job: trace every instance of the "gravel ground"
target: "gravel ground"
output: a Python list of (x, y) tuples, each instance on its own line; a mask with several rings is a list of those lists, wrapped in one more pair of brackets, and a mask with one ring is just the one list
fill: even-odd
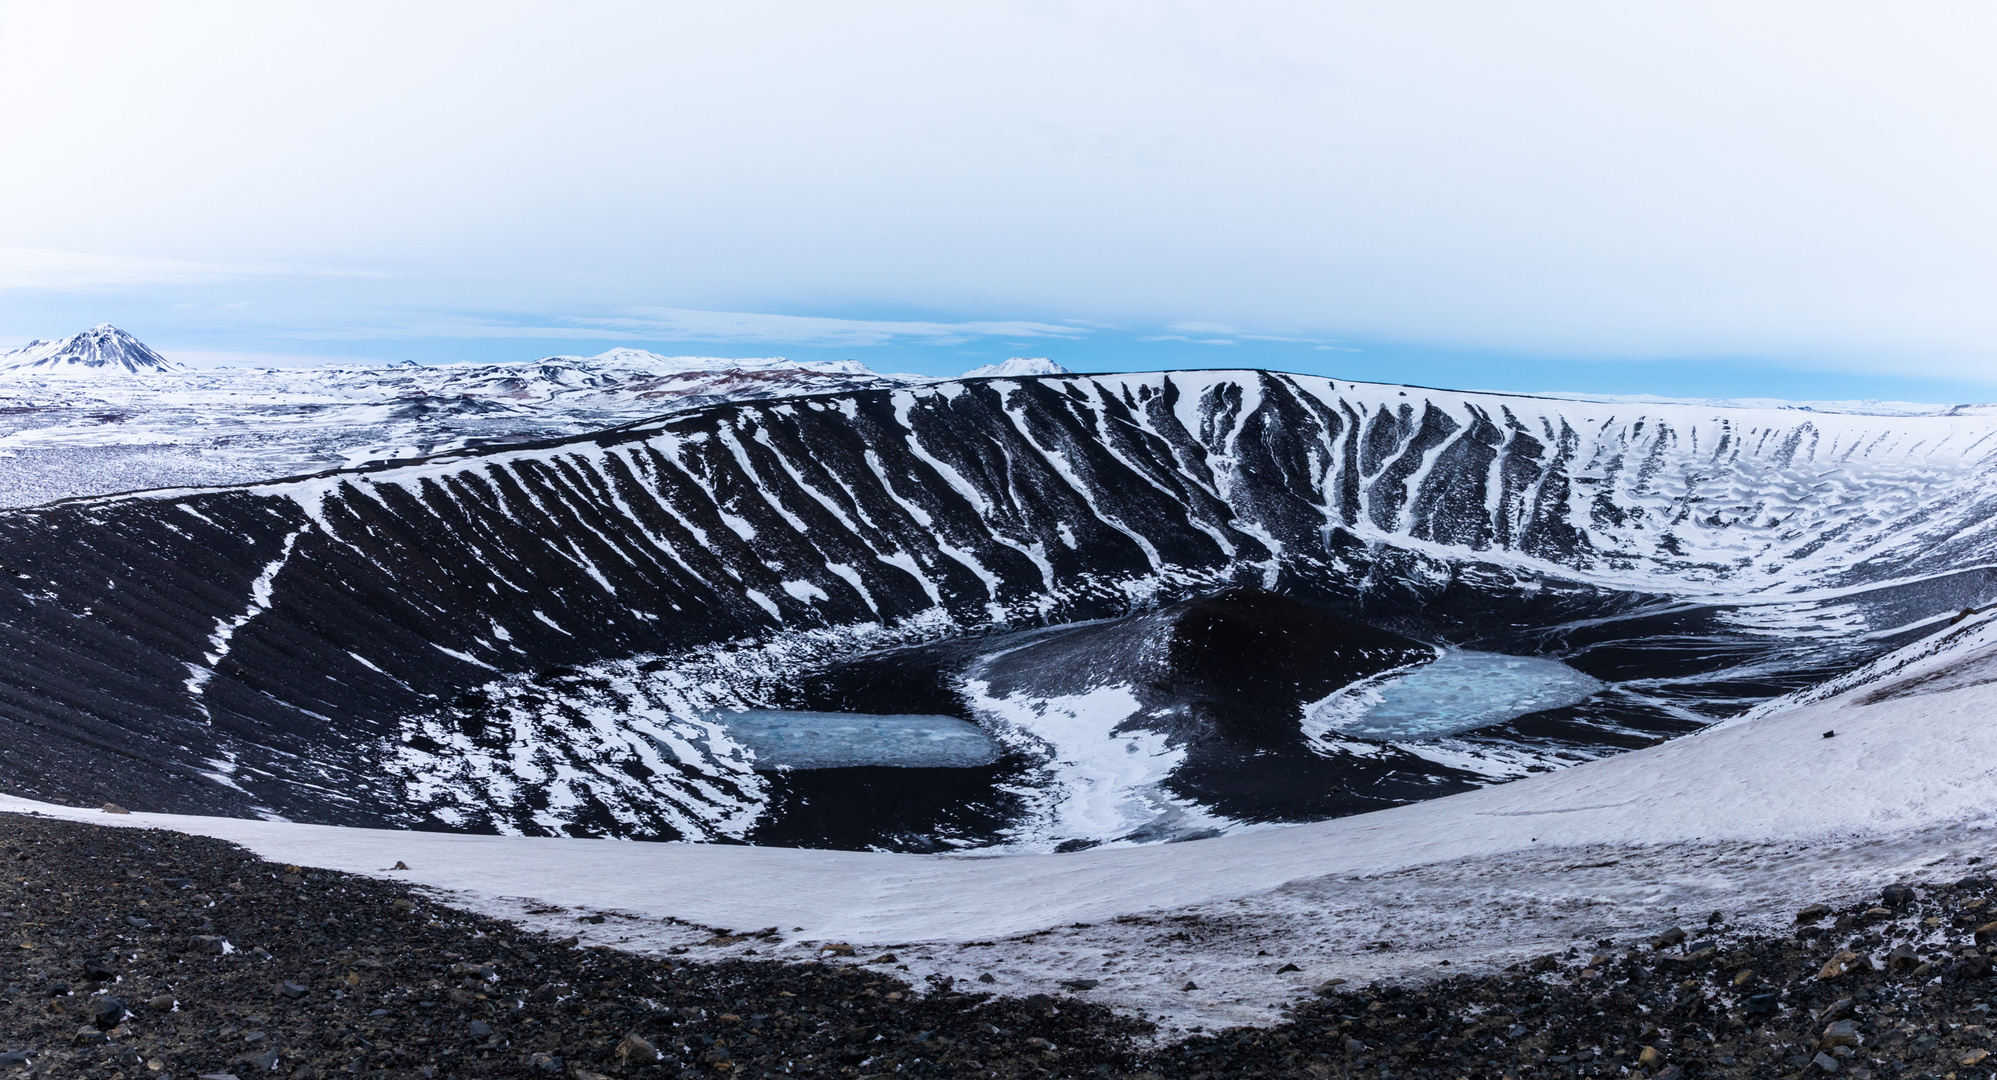
[[(1336, 986), (1298, 1003), (1283, 1023), (1160, 1040), (1152, 1024), (1070, 996), (995, 997), (969, 982), (898, 980), (893, 957), (839, 956), (808, 964), (744, 959), (707, 963), (588, 947), (440, 905), (396, 882), (262, 862), (230, 843), (178, 834), (0, 814), (0, 1076), (135, 1078), (390, 1076), (633, 1078), (696, 1076), (952, 1077), (1135, 1076), (1198, 1080), (1251, 1076), (1324, 1077), (1726, 1076), (1987, 1077), (1997, 1065), (1986, 997), (1997, 938), (1993, 883), (1981, 878), (1887, 890), (1875, 904), (1806, 913), (1791, 935), (1736, 934), (1724, 912), (1649, 940), (1585, 942), (1502, 973), (1400, 986)], [(727, 937), (757, 939), (764, 931), (740, 927)]]

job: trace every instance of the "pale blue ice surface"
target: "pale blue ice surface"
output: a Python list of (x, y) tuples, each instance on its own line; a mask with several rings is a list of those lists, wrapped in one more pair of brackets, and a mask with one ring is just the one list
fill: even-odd
[(1401, 674), (1387, 676), (1363, 686), (1335, 707), (1346, 719), (1333, 719), (1331, 726), (1342, 735), (1375, 740), (1415, 740), (1441, 737), (1499, 723), (1534, 712), (1576, 704), (1606, 687), (1604, 683), (1556, 660), (1452, 649), (1433, 661)]
[(1000, 755), (998, 744), (974, 724), (941, 715), (883, 715), (772, 710), (719, 713), (711, 718), (724, 726), (732, 738), (754, 752), (756, 768), (818, 769), (864, 766), (935, 767), (971, 767), (993, 763)]

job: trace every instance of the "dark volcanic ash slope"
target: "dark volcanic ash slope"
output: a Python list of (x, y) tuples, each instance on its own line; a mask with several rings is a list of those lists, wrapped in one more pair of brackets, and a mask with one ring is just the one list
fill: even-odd
[[(1753, 935), (1736, 928), (1761, 913), (1718, 912), (1652, 939), (1584, 942), (1505, 971), (1466, 974), (1420, 986), (1352, 985), (1297, 1005), (1282, 1024), (1156, 1040), (1154, 1027), (1073, 994), (1002, 998), (969, 981), (909, 985), (892, 954), (808, 963), (636, 956), (559, 940), (440, 905), (399, 883), (268, 863), (212, 838), (0, 815), (0, 849), (11, 870), (0, 901), (13, 937), (0, 987), (0, 1067), (54, 1080), (140, 1075), (182, 1080), (205, 1075), (511, 1077), (598, 1076), (627, 1080), (698, 1076), (1117, 1077), (1149, 1078), (1603, 1075), (1754, 1078), (1841, 1073), (1899, 1077), (1964, 1075), (1988, 1057), (1988, 878), (1889, 886), (1876, 903), (1805, 909), (1793, 934)], [(1160, 939), (1206, 933), (1196, 919), (1143, 920)], [(782, 928), (742, 929), (709, 944), (776, 941)]]
[(1992, 424), (1983, 416), (1896, 418), (1593, 403), (1423, 391), (1248, 372), (991, 380), (717, 407), (572, 440), (262, 485), (78, 501), (0, 514), (0, 730), (8, 790), (71, 800), (107, 798), (154, 810), (261, 813), (352, 824), (403, 821), (407, 792), (380, 775), (412, 716), (434, 714), (511, 676), (553, 679), (612, 659), (699, 655), (717, 643), (862, 623), (958, 631), (1104, 618), (1235, 583), (1254, 583), (1426, 637), (1605, 656), (1631, 667), (1615, 625), (1668, 626), (1693, 645), (1673, 661), (1686, 671), (1752, 671), (1711, 705), (1718, 715), (1845, 655), (1816, 645), (1897, 632), (1989, 593)]

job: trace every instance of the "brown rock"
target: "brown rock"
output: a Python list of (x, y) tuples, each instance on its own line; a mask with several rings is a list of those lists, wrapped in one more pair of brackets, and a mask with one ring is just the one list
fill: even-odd
[(614, 1052), (619, 1061), (626, 1064), (649, 1064), (659, 1060), (660, 1054), (655, 1045), (634, 1032), (626, 1035), (616, 1048)]
[(1836, 979), (1854, 968), (1862, 960), (1858, 954), (1847, 950), (1840, 950), (1820, 969), (1817, 978), (1822, 981), (1828, 981)]
[(1861, 1042), (1853, 1020), (1845, 1019), (1836, 1021), (1825, 1028), (1820, 1036), (1819, 1049), (1829, 1049), (1840, 1046), (1856, 1046)]

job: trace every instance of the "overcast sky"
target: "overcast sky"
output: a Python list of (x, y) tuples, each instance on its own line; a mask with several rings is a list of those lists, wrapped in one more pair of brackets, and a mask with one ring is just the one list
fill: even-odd
[(7, 0), (0, 16), (0, 344), (114, 322), (181, 358), (519, 359), (627, 345), (681, 354), (858, 358), (878, 368), (946, 374), (1011, 355), (1046, 355), (1081, 369), (1259, 366), (1461, 387), (1920, 399), (1997, 397), (1997, 11), (1987, 4), (1521, 3), (830, 3), (106, 4)]

